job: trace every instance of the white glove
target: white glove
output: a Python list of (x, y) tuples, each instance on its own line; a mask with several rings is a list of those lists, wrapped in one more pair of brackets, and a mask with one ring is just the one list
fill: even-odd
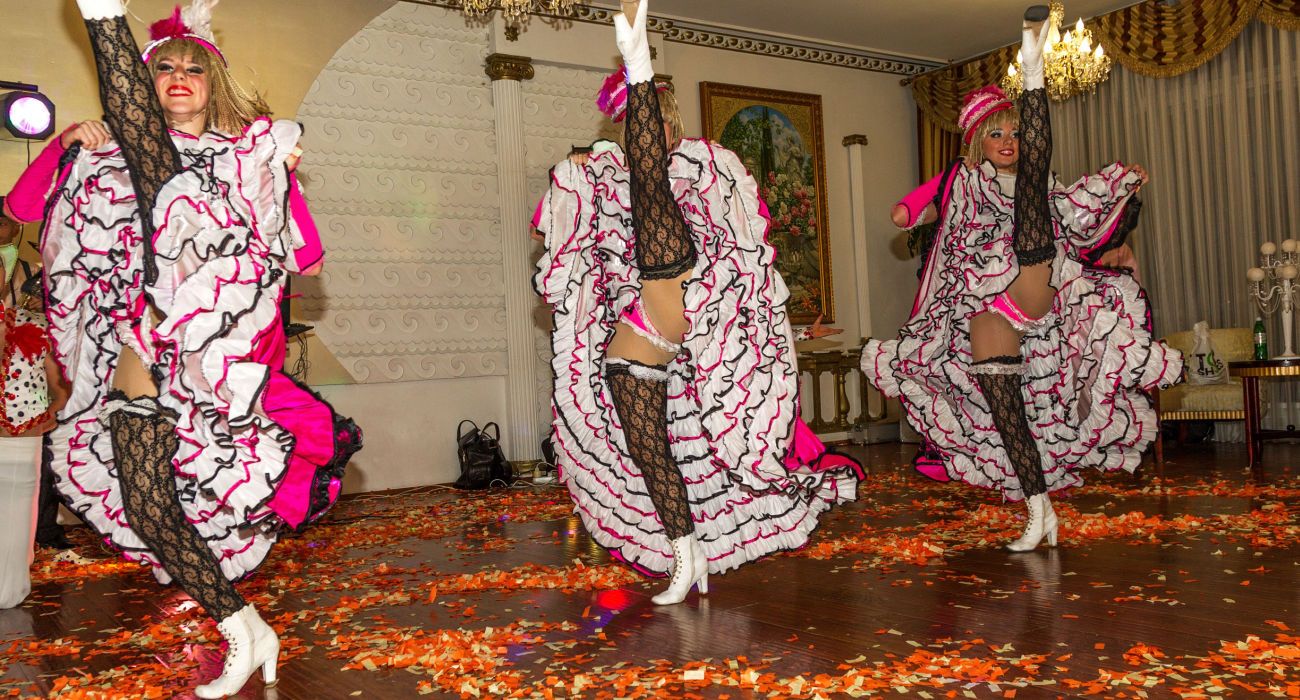
[(1039, 24), (1037, 33), (1031, 25), (1025, 25), (1022, 30), (1021, 65), (1021, 71), (1024, 91), (1039, 89), (1045, 87), (1044, 72), (1044, 49), (1051, 27), (1051, 23), (1049, 19)]
[(629, 25), (628, 21), (623, 13), (615, 14), (614, 23), (616, 31), (616, 43), (626, 65), (629, 85), (652, 81), (654, 76), (646, 25), (648, 0), (641, 0), (633, 24)]
[(84, 20), (102, 20), (126, 15), (122, 0), (76, 0)]

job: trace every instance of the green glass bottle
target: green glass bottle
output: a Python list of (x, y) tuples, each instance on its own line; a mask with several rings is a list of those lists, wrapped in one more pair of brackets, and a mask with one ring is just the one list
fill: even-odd
[(1265, 326), (1262, 317), (1257, 317), (1253, 328), (1254, 342), (1254, 360), (1268, 360), (1268, 352)]

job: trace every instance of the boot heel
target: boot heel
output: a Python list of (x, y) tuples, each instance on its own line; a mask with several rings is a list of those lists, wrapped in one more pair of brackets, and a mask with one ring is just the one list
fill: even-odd
[(278, 671), (278, 648), (276, 655), (262, 664), (261, 668), (264, 685), (267, 687), (273, 687), (278, 681), (277, 673)]
[(1046, 533), (1046, 540), (1049, 547), (1057, 547), (1058, 536), (1057, 530), (1054, 525), (1053, 528)]
[(699, 594), (704, 595), (708, 594), (708, 574), (706, 573), (698, 579), (698, 590)]

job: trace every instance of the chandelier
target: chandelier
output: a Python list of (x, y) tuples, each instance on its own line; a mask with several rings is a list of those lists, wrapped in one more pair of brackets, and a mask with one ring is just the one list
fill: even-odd
[[(1044, 52), (1045, 83), (1050, 99), (1059, 102), (1085, 92), (1093, 92), (1097, 85), (1109, 77), (1111, 60), (1098, 43), (1094, 48), (1093, 37), (1080, 18), (1073, 29), (1061, 34), (1060, 28), (1064, 15), (1064, 5), (1057, 0), (1050, 3), (1050, 28)], [(1021, 52), (1017, 52), (1016, 61), (1008, 67), (1007, 74), (1001, 81), (1001, 87), (1014, 99), (1022, 91), (1022, 78), (1019, 70), (1022, 60)]]
[(484, 15), (497, 9), (501, 11), (508, 24), (517, 26), (528, 15), (533, 12), (544, 12), (552, 14), (565, 15), (572, 14), (574, 6), (586, 0), (452, 0), (452, 5), (460, 5), (465, 14), (476, 17)]

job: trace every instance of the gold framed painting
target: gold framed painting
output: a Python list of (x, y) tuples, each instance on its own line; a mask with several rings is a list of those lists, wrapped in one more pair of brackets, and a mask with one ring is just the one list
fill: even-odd
[(758, 183), (760, 194), (772, 215), (768, 239), (776, 250), (776, 265), (790, 291), (788, 310), (793, 324), (812, 323), (820, 314), (826, 324), (835, 321), (830, 258), (821, 97), (817, 95), (707, 82), (700, 83), (703, 135), (738, 154)]

